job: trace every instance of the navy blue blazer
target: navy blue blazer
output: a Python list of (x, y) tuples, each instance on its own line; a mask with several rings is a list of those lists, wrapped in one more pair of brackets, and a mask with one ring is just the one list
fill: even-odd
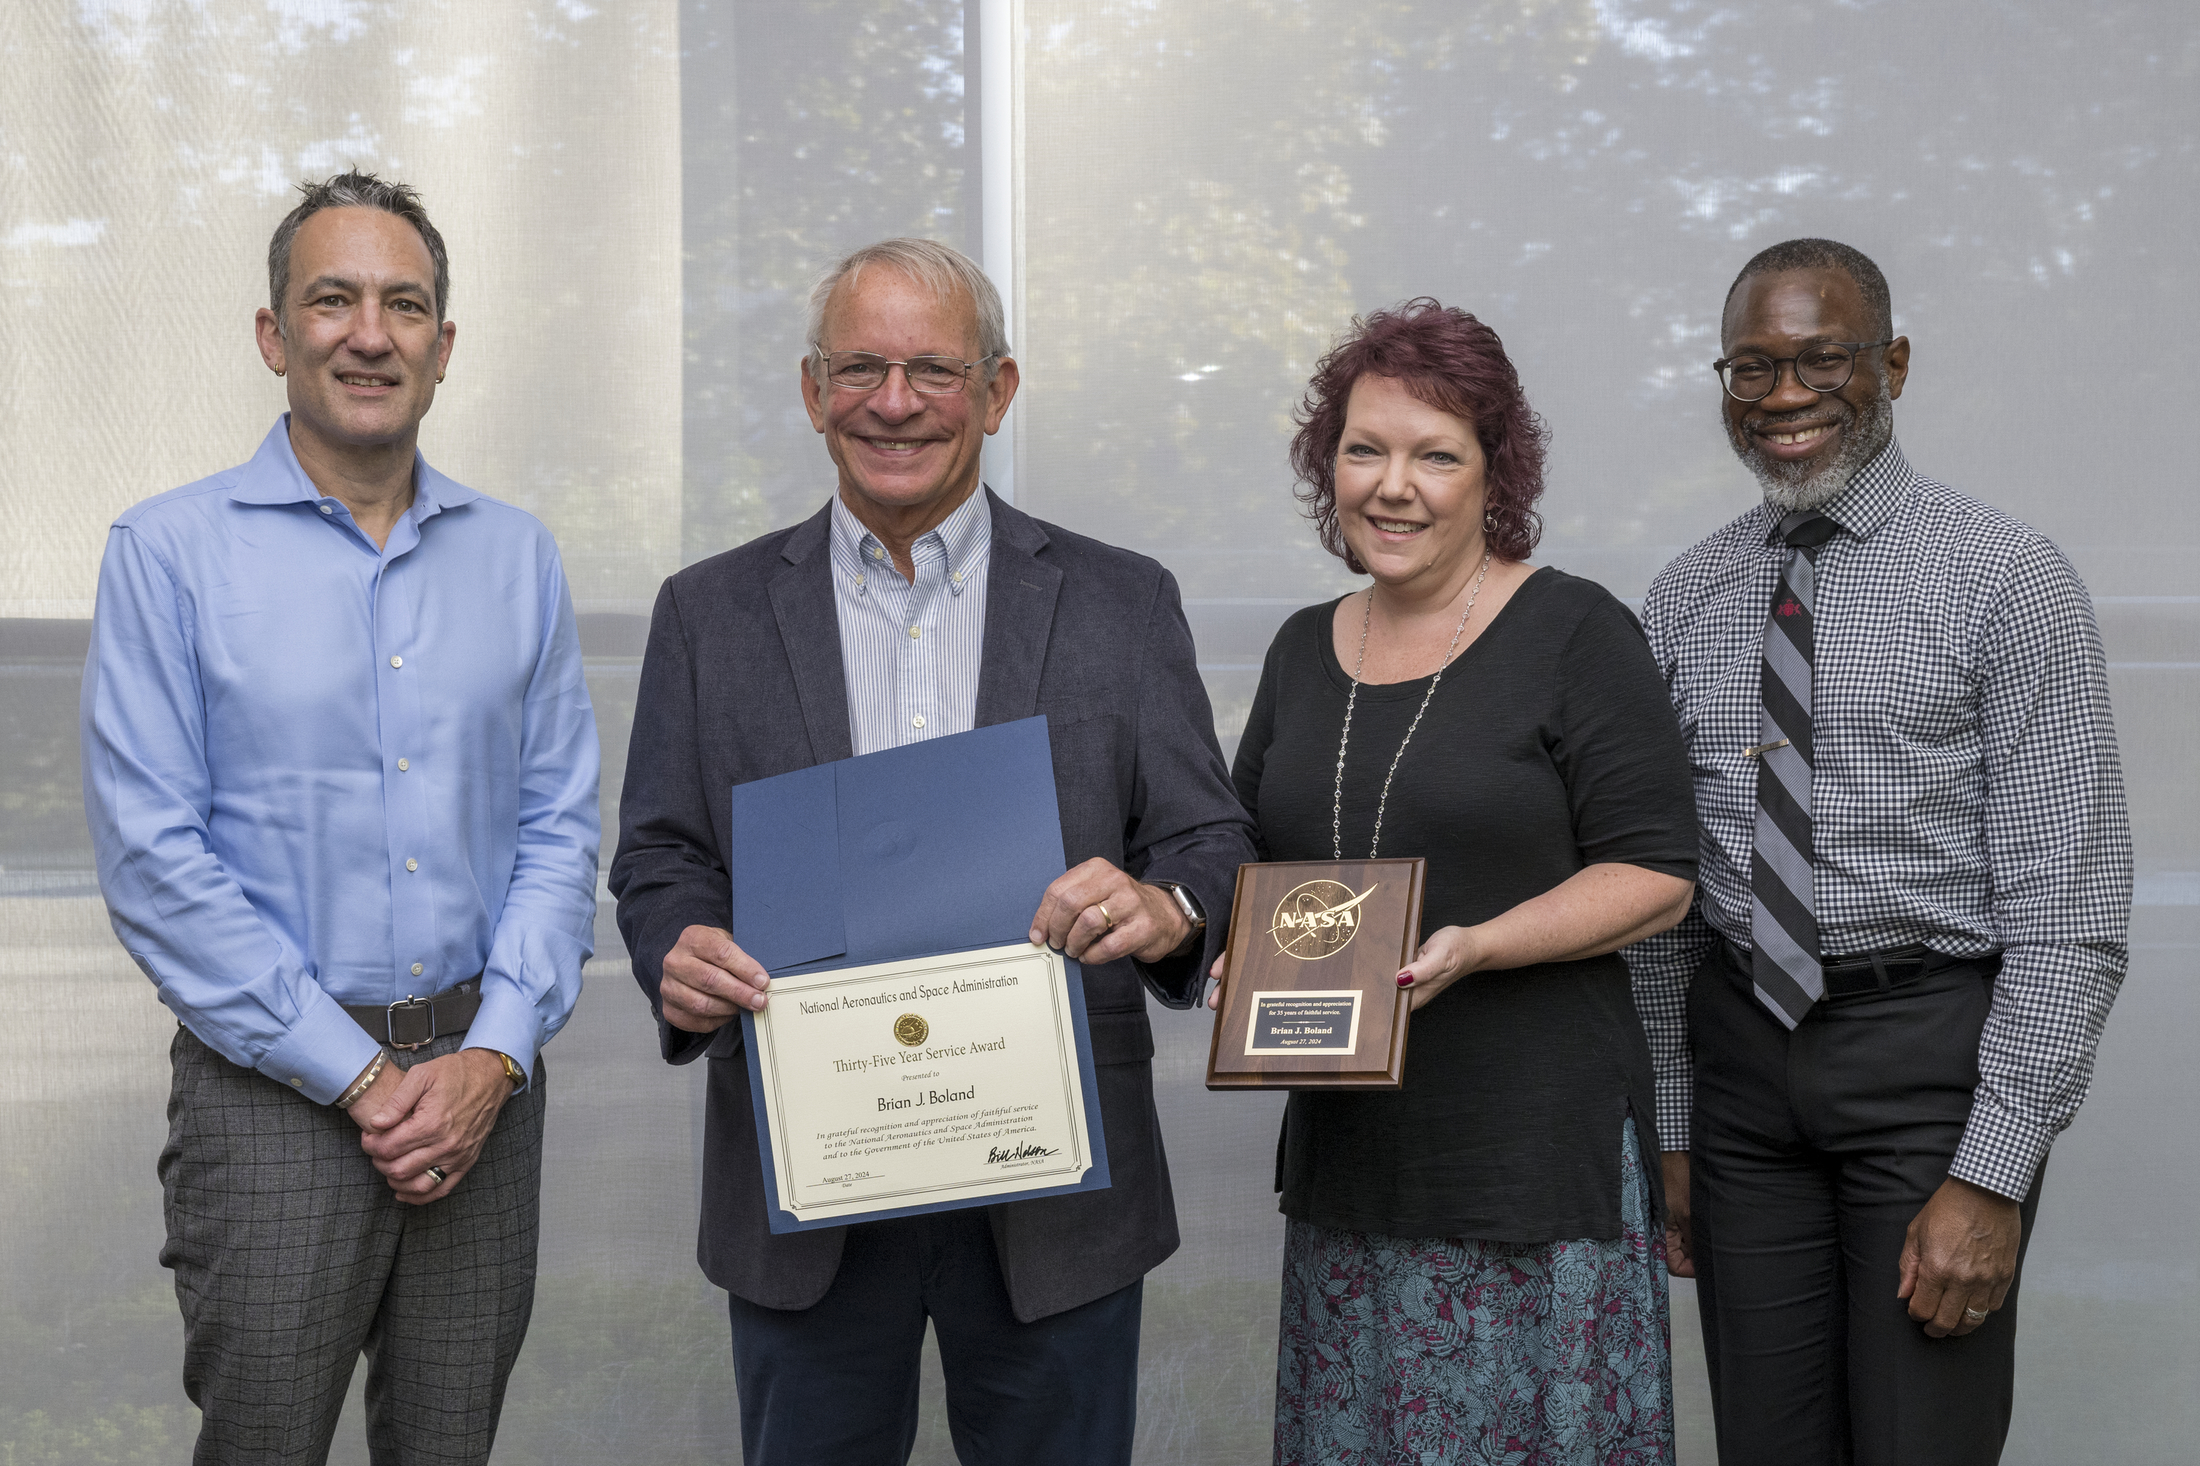
[[(850, 725), (829, 567), (829, 505), (808, 520), (692, 566), (667, 579), (656, 602), (638, 693), (610, 885), (636, 977), (653, 1005), (668, 1062), (710, 1057), (699, 1262), (713, 1282), (762, 1307), (804, 1309), (823, 1297), (838, 1268), (846, 1229), (770, 1234), (739, 1021), (707, 1037), (670, 1028), (656, 1002), (663, 958), (688, 925), (727, 927), (731, 901), (725, 862), (731, 785), (852, 756)], [(1143, 879), (1176, 881), (1194, 892), (1210, 919), (1204, 947), (1177, 961), (1204, 967), (1221, 951), (1238, 865), (1255, 858), (1248, 821), (1227, 777), (1174, 578), (1155, 561), (1037, 521), (986, 493), (994, 520), (976, 726), (1048, 715), (1067, 868), (1097, 855)], [(1028, 1321), (1080, 1305), (1132, 1283), (1176, 1250), (1179, 1235), (1151, 1083), (1152, 1037), (1136, 964), (1127, 959), (1083, 970), (1112, 1182), (1107, 1190), (989, 1207), (1004, 1279), (1018, 1318)]]

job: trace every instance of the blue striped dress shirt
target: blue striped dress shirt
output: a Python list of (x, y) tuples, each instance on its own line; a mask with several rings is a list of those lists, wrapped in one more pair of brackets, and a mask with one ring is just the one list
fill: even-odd
[(593, 938), (599, 751), (570, 598), (553, 538), (534, 517), (463, 487), (416, 459), (415, 501), (378, 550), (338, 500), (322, 495), (294, 457), (285, 415), (248, 464), (141, 503), (114, 522), (103, 561), (81, 705), (84, 792), (102, 888), (116, 935), (181, 1022), (223, 1056), (329, 1103), (369, 1064), (378, 1046), (340, 1005), (381, 1005), (481, 976), (482, 1003), (465, 1044), (507, 1053), (525, 1069), (572, 1012)]
[(910, 548), (915, 580), (903, 578), (883, 545), (836, 496), (832, 504), (830, 546), (834, 593), (854, 753), (861, 755), (972, 729), (982, 659), (992, 520), (983, 486)]

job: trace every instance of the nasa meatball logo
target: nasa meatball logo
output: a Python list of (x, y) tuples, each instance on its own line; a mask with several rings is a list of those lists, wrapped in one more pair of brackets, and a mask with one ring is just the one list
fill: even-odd
[(926, 1019), (915, 1013), (905, 1013), (896, 1018), (892, 1029), (896, 1040), (905, 1047), (915, 1047), (924, 1043), (929, 1035), (929, 1025)]
[(1302, 884), (1286, 894), (1277, 907), (1270, 931), (1281, 955), (1311, 962), (1332, 956), (1348, 946), (1359, 930), (1361, 904), (1380, 887), (1376, 884), (1356, 895), (1346, 886), (1333, 880), (1319, 879)]

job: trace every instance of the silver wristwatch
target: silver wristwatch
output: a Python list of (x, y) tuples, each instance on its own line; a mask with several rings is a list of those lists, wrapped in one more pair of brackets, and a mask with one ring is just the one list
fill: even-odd
[(1207, 923), (1204, 913), (1197, 900), (1185, 886), (1169, 881), (1155, 881), (1147, 883), (1168, 892), (1190, 925), (1189, 935), (1167, 957), (1172, 958), (1183, 955), (1201, 941)]

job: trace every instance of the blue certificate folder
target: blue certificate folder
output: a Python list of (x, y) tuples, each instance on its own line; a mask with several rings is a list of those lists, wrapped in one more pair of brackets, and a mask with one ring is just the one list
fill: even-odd
[[(809, 973), (1025, 942), (1042, 895), (1065, 866), (1047, 720), (1041, 715), (732, 786), (729, 863), (734, 940), (771, 974)], [(1110, 1179), (1079, 964), (1064, 959), (1092, 1164), (1080, 1182), (985, 1197), (982, 1202), (927, 1204), (806, 1222), (780, 1207), (752, 1013), (741, 1014), (771, 1232), (783, 1233), (1109, 1187)]]

